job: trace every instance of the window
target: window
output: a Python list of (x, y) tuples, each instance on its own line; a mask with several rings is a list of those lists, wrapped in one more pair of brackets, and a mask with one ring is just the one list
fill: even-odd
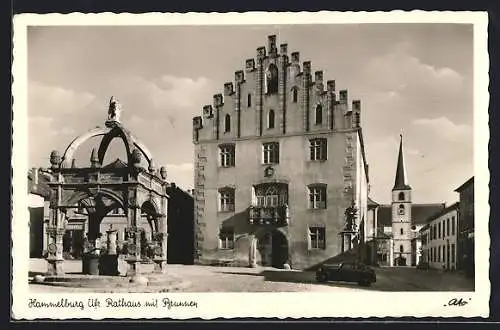
[(405, 199), (405, 197), (404, 192), (400, 192), (398, 196), (398, 200), (400, 201), (404, 201)]
[(274, 207), (278, 206), (279, 202), (279, 193), (278, 189), (274, 186), (272, 186), (267, 189), (267, 190), (264, 197), (265, 197), (265, 205), (270, 207)]
[(276, 141), (271, 143), (264, 143), (263, 146), (263, 163), (266, 164), (275, 164), (279, 163), (279, 145)]
[(234, 189), (230, 188), (223, 188), (219, 190), (219, 211), (222, 212), (229, 212), (234, 211)]
[(278, 92), (278, 69), (276, 65), (272, 64), (271, 64), (266, 71), (266, 81), (265, 79), (266, 85), (266, 93), (269, 94), (273, 94)]
[(222, 249), (234, 249), (234, 230), (231, 228), (222, 228), (220, 231), (219, 235), (220, 247)]
[(400, 245), (399, 249), (401, 254), (402, 253), (404, 252), (404, 248), (403, 245)]
[(326, 187), (322, 186), (313, 186), (309, 187), (309, 208), (312, 209), (325, 209), (326, 207)]
[(326, 245), (325, 244), (325, 228), (323, 227), (309, 227), (309, 239), (310, 249), (325, 249)]
[(268, 113), (268, 128), (271, 129), (275, 127), (275, 113), (273, 109), (270, 109)]
[(446, 235), (449, 236), (450, 234), (450, 219), (449, 217), (446, 221)]
[(433, 248), (431, 248), (429, 249), (430, 255), (430, 260), (429, 261), (433, 262), (434, 261), (433, 258)]
[(322, 161), (327, 159), (327, 139), (323, 138), (318, 138), (316, 139), (311, 139), (310, 142), (310, 160), (313, 161)]
[(438, 225), (438, 238), (441, 238), (441, 222), (439, 222)]
[(322, 124), (322, 107), (319, 103), (316, 107), (315, 116), (315, 124), (318, 125)]
[(438, 246), (438, 254), (437, 261), (440, 262), (441, 260), (441, 246)]
[(400, 231), (400, 235), (403, 235), (404, 233), (403, 228), (401, 228)]
[(452, 226), (451, 231), (451, 235), (455, 235), (456, 222), (455, 221), (455, 216), (452, 217), (451, 226)]
[(430, 234), (429, 237), (431, 241), (433, 238), (433, 226), (430, 226)]
[(298, 99), (298, 90), (295, 86), (292, 90), (292, 99), (293, 103), (297, 103)]
[(451, 244), (451, 262), (454, 263), (455, 263), (455, 244)]
[(248, 93), (247, 98), (247, 107), (251, 107), (252, 105), (252, 97), (251, 93)]
[(405, 209), (403, 204), (400, 204), (399, 207), (399, 215), (404, 215), (405, 213)]
[(434, 226), (434, 239), (437, 239), (437, 224), (434, 224), (433, 228)]
[(231, 118), (229, 114), (226, 114), (225, 119), (224, 132), (230, 132), (231, 130)]
[(219, 147), (220, 149), (220, 166), (223, 167), (231, 167), (235, 166), (235, 146), (233, 145), (223, 145)]
[(256, 206), (265, 207), (263, 206), (270, 207), (274, 207), (287, 204), (287, 189), (285, 186), (277, 184), (264, 184), (254, 187), (255, 194), (255, 198)]

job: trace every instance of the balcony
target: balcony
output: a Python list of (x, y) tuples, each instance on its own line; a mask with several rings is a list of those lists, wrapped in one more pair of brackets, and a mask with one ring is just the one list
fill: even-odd
[(288, 206), (283, 205), (274, 207), (266, 206), (250, 206), (249, 213), (249, 220), (250, 224), (264, 224), (282, 226), (288, 226), (289, 222)]

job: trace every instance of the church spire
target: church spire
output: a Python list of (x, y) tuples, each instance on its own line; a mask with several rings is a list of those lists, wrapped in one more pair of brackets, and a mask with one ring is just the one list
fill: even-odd
[(406, 167), (404, 159), (403, 146), (403, 137), (401, 133), (400, 136), (400, 142), (398, 160), (394, 185), (393, 190), (406, 190), (411, 189), (411, 188), (408, 183), (406, 171)]

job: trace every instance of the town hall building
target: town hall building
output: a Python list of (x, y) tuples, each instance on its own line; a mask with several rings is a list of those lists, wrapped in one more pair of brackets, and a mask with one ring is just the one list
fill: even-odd
[(361, 102), (357, 100), (349, 101), (347, 90), (337, 91), (334, 80), (324, 81), (322, 71), (312, 71), (310, 61), (300, 62), (300, 52), (292, 52), (289, 57), (287, 44), (277, 45), (275, 35), (268, 37), (268, 46), (257, 48), (256, 58), (247, 59), (245, 69), (236, 71), (233, 82), (224, 83), (224, 93), (213, 95), (213, 104), (204, 106), (202, 116), (193, 117), (193, 140), (195, 148), (195, 262), (202, 264), (222, 264), (253, 267), (257, 265), (299, 269), (308, 268), (362, 245), (365, 239), (369, 178), (361, 125)]

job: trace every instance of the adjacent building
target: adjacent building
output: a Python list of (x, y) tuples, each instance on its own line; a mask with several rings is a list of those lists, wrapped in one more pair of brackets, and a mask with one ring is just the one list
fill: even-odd
[(28, 196), (29, 224), (29, 230), (30, 234), (29, 238), (30, 250), (30, 258), (42, 258), (47, 247), (47, 241), (44, 237), (49, 215), (48, 213), (49, 205), (50, 190), (47, 184), (48, 180), (46, 176), (37, 169), (35, 168), (28, 171)]
[(392, 191), (392, 201), (390, 205), (378, 205), (374, 207), (376, 214), (377, 240), (377, 258), (376, 263), (388, 266), (414, 266), (419, 263), (421, 255), (421, 243), (419, 237), (419, 231), (426, 223), (428, 218), (445, 207), (445, 203), (427, 204), (416, 204), (412, 202), (412, 189), (408, 181), (405, 161), (402, 135), (401, 134), (399, 149), (394, 185)]
[(457, 269), (464, 272), (468, 277), (474, 277), (475, 272), (474, 253), (474, 194), (474, 177), (472, 177), (455, 190), (455, 191), (459, 193), (459, 199), (460, 205), (459, 210), (458, 233), (458, 249), (459, 253), (458, 258)]
[[(244, 266), (267, 265), (277, 267), (307, 268), (363, 245), (366, 240), (366, 229), (373, 225), (367, 223), (368, 168), (360, 122), (361, 102), (357, 100), (349, 101), (347, 90), (336, 91), (335, 80), (324, 82), (322, 70), (313, 72), (309, 61), (300, 63), (300, 52), (292, 52), (289, 57), (287, 44), (276, 45), (276, 36), (268, 36), (268, 47), (258, 47), (256, 58), (246, 59), (246, 68), (235, 72), (234, 81), (224, 83), (224, 94), (214, 94), (212, 105), (203, 106), (203, 116), (193, 117), (193, 140), (195, 148), (195, 200), (196, 262), (203, 264), (227, 264)], [(355, 219), (346, 223), (353, 213)]]
[(430, 217), (427, 221), (427, 225), (420, 230), (420, 235), (422, 246), (423, 261), (428, 263), (429, 267), (441, 270), (452, 271), (457, 269), (457, 245), (459, 214), (459, 203), (457, 202), (447, 207)]

